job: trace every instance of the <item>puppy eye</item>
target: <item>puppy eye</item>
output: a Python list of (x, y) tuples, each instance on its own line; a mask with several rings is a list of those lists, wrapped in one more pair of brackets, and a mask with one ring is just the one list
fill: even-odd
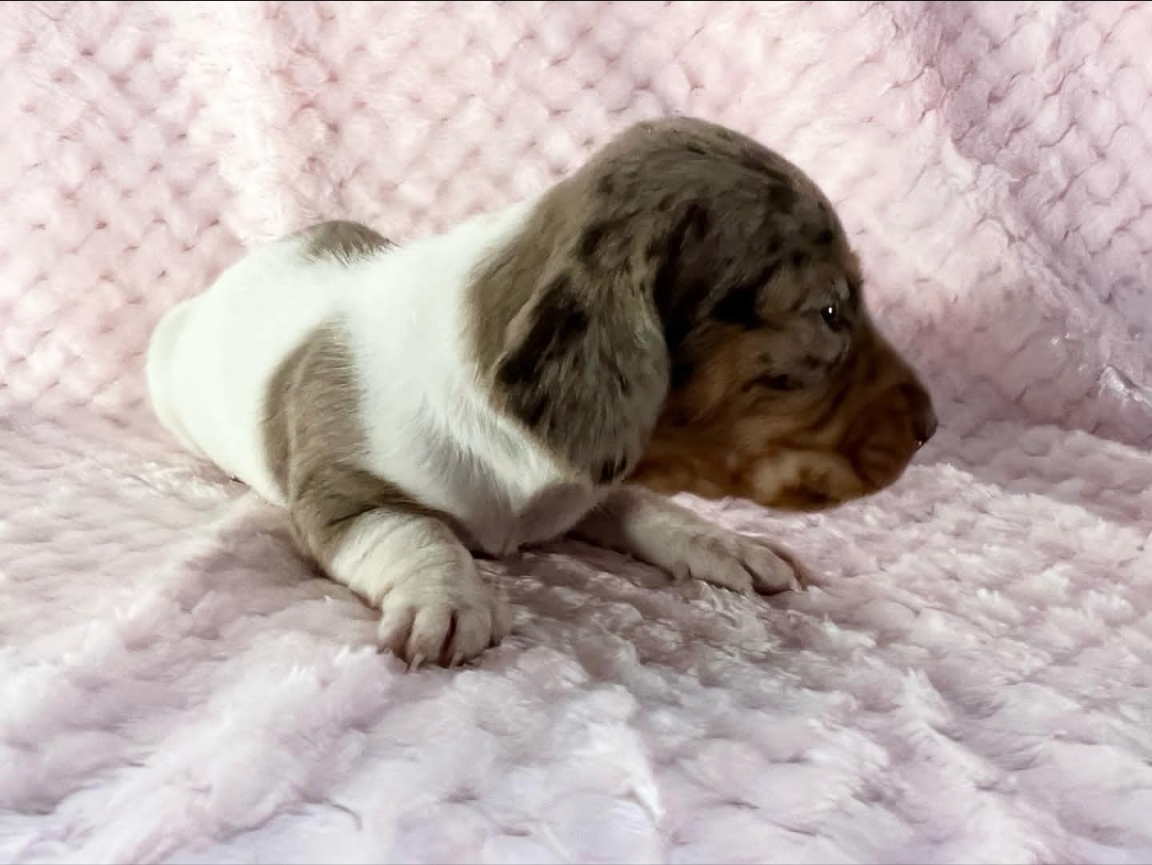
[(759, 377), (752, 382), (750, 386), (757, 386), (777, 391), (793, 391), (801, 389), (804, 385), (801, 380), (787, 375), (765, 375)]
[(833, 330), (839, 330), (843, 325), (843, 321), (840, 315), (838, 304), (832, 303), (825, 306), (820, 310), (820, 314), (823, 320), (828, 327)]

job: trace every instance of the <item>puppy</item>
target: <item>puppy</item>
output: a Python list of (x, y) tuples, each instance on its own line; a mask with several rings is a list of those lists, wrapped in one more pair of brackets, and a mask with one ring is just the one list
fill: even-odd
[(574, 173), (541, 194), (401, 248), (363, 225), (331, 221), (252, 249), (201, 294), (166, 313), (153, 334), (146, 363), (150, 398), (161, 423), (185, 446), (287, 511), (297, 545), (329, 575), (380, 609), (379, 643), (410, 663), (458, 664), (476, 656), (507, 634), (508, 611), (479, 576), (472, 554), (500, 556), (565, 534), (626, 553), (676, 575), (747, 593), (798, 589), (803, 571), (782, 546), (715, 527), (667, 499), (671, 492), (744, 497), (774, 508), (817, 510), (878, 491), (895, 481), (936, 426), (930, 398), (917, 376), (872, 326), (864, 303), (859, 264), (828, 199), (800, 169), (746, 136), (700, 119), (673, 118), (639, 123), (623, 132)]

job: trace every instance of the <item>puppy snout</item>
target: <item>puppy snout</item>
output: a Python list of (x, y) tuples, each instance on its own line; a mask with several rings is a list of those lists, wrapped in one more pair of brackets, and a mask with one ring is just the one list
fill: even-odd
[(924, 410), (919, 417), (917, 424), (916, 436), (920, 446), (924, 446), (934, 435), (938, 427), (938, 419), (932, 407), (929, 405)]
[(922, 387), (912, 384), (901, 386), (905, 396), (909, 403), (912, 414), (912, 431), (918, 446), (923, 447), (936, 433), (938, 426), (938, 420), (930, 396)]

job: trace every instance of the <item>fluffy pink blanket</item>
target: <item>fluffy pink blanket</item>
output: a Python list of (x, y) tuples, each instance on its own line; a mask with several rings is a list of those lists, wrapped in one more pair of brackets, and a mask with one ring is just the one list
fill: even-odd
[[(1152, 854), (1152, 5), (1133, 3), (52, 3), (7, 2), (0, 9), (0, 856), (5, 862), (1149, 862)], [(692, 113), (732, 125), (789, 154), (831, 193), (859, 244), (881, 327), (918, 363), (939, 398), (943, 429), (902, 481), (883, 495), (820, 517), (781, 517), (739, 502), (689, 502), (728, 526), (786, 538), (823, 577), (808, 594), (753, 601), (698, 587), (670, 589), (653, 569), (575, 544), (557, 544), (488, 569), (517, 612), (517, 634), (470, 670), (406, 672), (372, 648), (373, 614), (298, 561), (279, 515), (177, 450), (155, 425), (143, 397), (142, 352), (157, 317), (178, 299), (199, 290), (247, 244), (328, 216), (360, 219), (403, 241), (549, 184), (631, 120), (669, 112)]]

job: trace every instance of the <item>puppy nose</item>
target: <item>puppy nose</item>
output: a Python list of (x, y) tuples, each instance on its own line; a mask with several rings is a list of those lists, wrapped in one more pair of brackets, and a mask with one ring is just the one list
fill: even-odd
[(911, 415), (911, 431), (919, 447), (925, 445), (934, 435), (938, 426), (938, 420), (930, 397), (924, 388), (916, 382), (909, 382), (902, 385), (900, 389), (907, 402)]
[(926, 402), (917, 413), (914, 431), (918, 445), (922, 447), (933, 437), (938, 427), (938, 419), (931, 404)]

